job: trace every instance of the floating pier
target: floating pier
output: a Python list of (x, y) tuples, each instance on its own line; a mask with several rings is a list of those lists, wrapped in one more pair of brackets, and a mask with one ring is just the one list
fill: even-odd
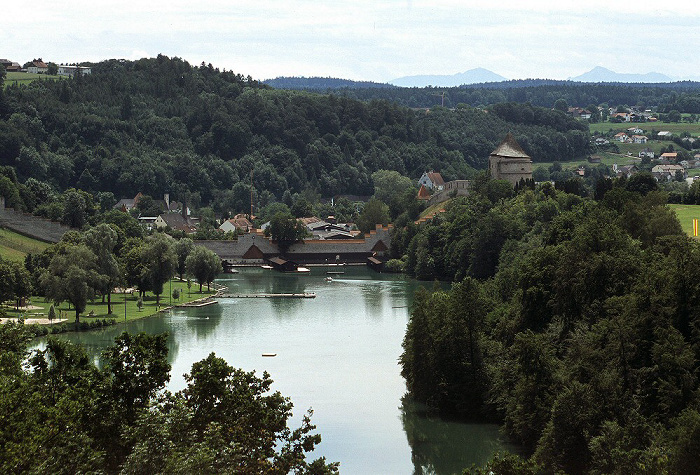
[(264, 293), (262, 294), (222, 294), (215, 297), (217, 298), (313, 298), (317, 297), (315, 293)]

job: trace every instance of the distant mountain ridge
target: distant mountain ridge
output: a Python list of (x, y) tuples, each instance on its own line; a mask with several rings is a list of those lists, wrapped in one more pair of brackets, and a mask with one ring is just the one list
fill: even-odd
[(357, 81), (339, 78), (323, 77), (277, 77), (277, 78), (265, 80), (263, 83), (277, 89), (308, 90), (321, 90), (351, 88), (393, 88), (397, 86), (385, 83), (378, 83), (370, 81)]
[(619, 73), (600, 66), (597, 66), (591, 70), (578, 76), (569, 78), (569, 80), (579, 82), (605, 82), (628, 83), (659, 83), (672, 82), (675, 80), (661, 73), (651, 72), (645, 74)]
[(389, 81), (392, 85), (403, 87), (425, 87), (429, 86), (442, 87), (455, 87), (463, 85), (470, 84), (505, 81), (507, 78), (483, 68), (475, 68), (462, 73), (458, 73), (453, 75), (424, 75), (408, 76), (395, 79)]

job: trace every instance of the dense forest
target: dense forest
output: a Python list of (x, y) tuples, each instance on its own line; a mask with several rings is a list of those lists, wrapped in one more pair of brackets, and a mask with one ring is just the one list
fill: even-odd
[(177, 58), (160, 57), (135, 61), (111, 60), (93, 64), (92, 74), (58, 81), (36, 81), (28, 85), (7, 85), (0, 103), (0, 164), (15, 167), (20, 186), (31, 178), (59, 192), (74, 186), (90, 193), (108, 192), (119, 198), (134, 197), (138, 191), (158, 198), (165, 192), (196, 207), (209, 205), (221, 214), (249, 209), (250, 175), (253, 170), (257, 206), (284, 199), (284, 195), (311, 190), (326, 197), (345, 194), (370, 195), (373, 189), (371, 174), (379, 170), (394, 170), (416, 180), (425, 170), (439, 170), (446, 180), (472, 177), (476, 168), (484, 168), (489, 154), (510, 130), (536, 161), (565, 160), (590, 153), (587, 127), (559, 112), (523, 104), (524, 111), (516, 121), (511, 116), (465, 107), (455, 110), (414, 111), (387, 100), (360, 101), (338, 95), (276, 90), (244, 76), (205, 65), (193, 66)]
[(700, 435), (700, 274), (700, 244), (684, 235), (674, 214), (666, 205), (666, 197), (649, 174), (600, 186), (595, 200), (560, 191), (547, 183), (535, 189), (523, 189), (516, 196), (508, 186), (485, 180), (470, 197), (455, 199), (446, 211), (420, 227), (410, 225), (396, 235), (394, 252), (405, 252), (405, 270), (424, 279), (440, 278), (455, 282), (449, 290), (423, 291), (417, 295), (405, 337), (401, 366), (411, 395), (449, 416), (476, 420), (492, 420), (501, 423), (506, 434), (524, 448), (527, 461), (515, 457), (494, 461), (495, 473), (513, 473), (516, 467), (526, 473), (696, 473)]

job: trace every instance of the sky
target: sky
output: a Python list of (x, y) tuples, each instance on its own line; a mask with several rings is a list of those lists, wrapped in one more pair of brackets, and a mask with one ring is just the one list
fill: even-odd
[(658, 72), (676, 78), (700, 78), (700, 2), (693, 0), (646, 1), (590, 0), (574, 2), (567, 0), (355, 0), (351, 1), (263, 0), (248, 1), (226, 0), (140, 0), (67, 0), (27, 0), (7, 2), (0, 28), (0, 57), (23, 63), (39, 57), (59, 64), (120, 58), (133, 60), (162, 54), (181, 58), (193, 64), (205, 63), (261, 80), (282, 76), (317, 76), (386, 82), (399, 77), (424, 74), (454, 74), (481, 67), (511, 79), (534, 78), (567, 79), (600, 66), (622, 73)]

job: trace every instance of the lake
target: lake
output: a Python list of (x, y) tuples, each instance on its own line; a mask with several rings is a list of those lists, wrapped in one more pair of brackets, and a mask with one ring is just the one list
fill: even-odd
[[(326, 281), (326, 268), (313, 268), (309, 274), (284, 274), (258, 268), (242, 268), (239, 273), (222, 276), (217, 282), (237, 294), (314, 292), (315, 299), (279, 299), (253, 298), (221, 299), (218, 304), (200, 308), (176, 309), (169, 313), (129, 323), (126, 328), (129, 332), (169, 333), (169, 357), (172, 368), (169, 389), (175, 391), (185, 387), (184, 376), (194, 363), (214, 352), (236, 368), (269, 372), (274, 382), (273, 387), (294, 402), (294, 416), (291, 426), (295, 428), (308, 408), (314, 409), (312, 420), (323, 439), (313, 454), (314, 458), (323, 455), (330, 461), (339, 461), (342, 474), (365, 474), (458, 473), (473, 463), (482, 464), (495, 452), (511, 448), (502, 442), (496, 425), (455, 423), (430, 416), (421, 406), (404, 399), (406, 389), (398, 363), (413, 293), (422, 283), (398, 275), (378, 274), (361, 267), (337, 267), (330, 270), (344, 272)], [(124, 328), (124, 324), (102, 330), (61, 336), (84, 345), (97, 362), (100, 353)], [(276, 357), (263, 357), (262, 353), (275, 353)]]

